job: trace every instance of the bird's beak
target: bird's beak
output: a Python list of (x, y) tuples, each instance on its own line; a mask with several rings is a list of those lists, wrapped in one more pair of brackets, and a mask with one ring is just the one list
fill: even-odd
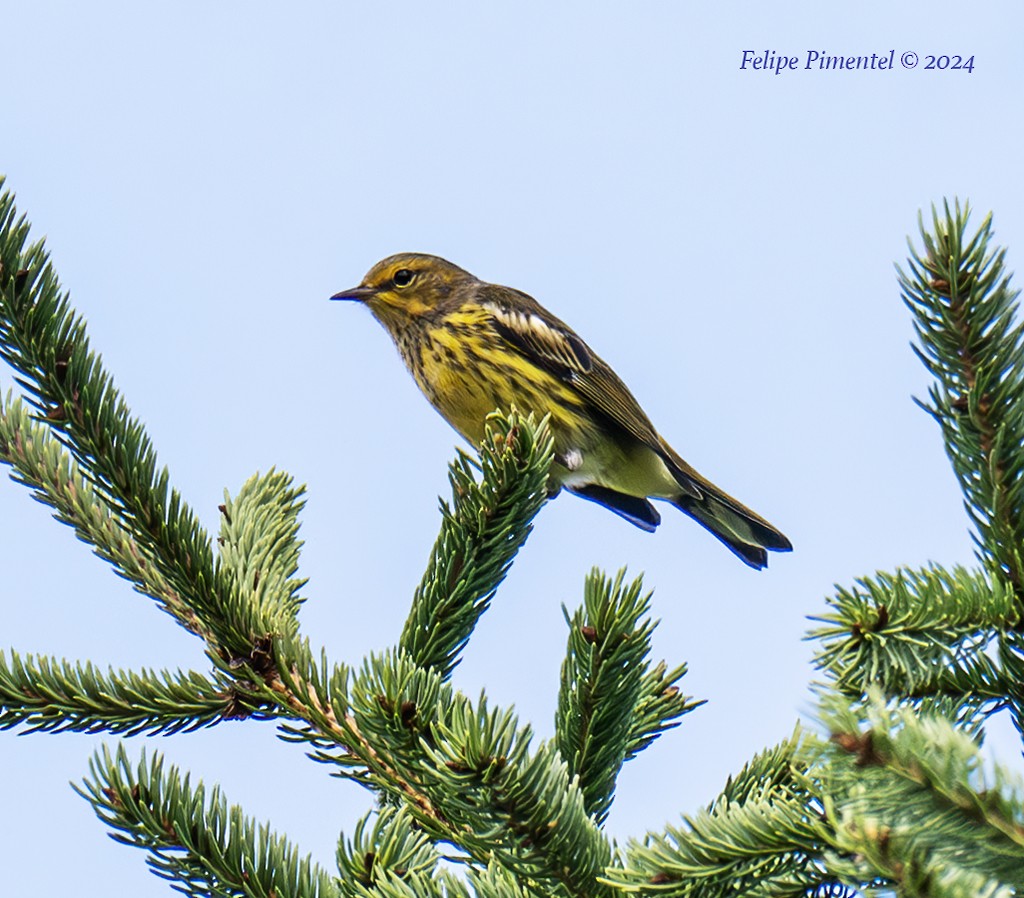
[(331, 300), (347, 300), (365, 302), (374, 296), (378, 292), (375, 288), (363, 285), (361, 285), (344, 290), (331, 296)]

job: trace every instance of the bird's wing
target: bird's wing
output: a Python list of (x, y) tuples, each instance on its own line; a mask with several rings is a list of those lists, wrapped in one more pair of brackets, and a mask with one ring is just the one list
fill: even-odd
[(658, 435), (652, 423), (624, 383), (604, 361), (598, 357), (570, 327), (550, 313), (529, 295), (509, 288), (489, 284), (481, 286), (479, 300), (491, 314), (494, 328), (511, 346), (536, 365), (574, 388), (596, 410), (660, 456), (669, 464), (684, 491), (696, 497), (701, 493), (693, 479), (700, 477)]

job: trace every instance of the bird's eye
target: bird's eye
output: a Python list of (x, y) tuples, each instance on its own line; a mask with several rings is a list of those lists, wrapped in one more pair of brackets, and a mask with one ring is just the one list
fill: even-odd
[(414, 272), (408, 269), (400, 269), (394, 273), (392, 280), (394, 285), (400, 288), (408, 286), (414, 280)]

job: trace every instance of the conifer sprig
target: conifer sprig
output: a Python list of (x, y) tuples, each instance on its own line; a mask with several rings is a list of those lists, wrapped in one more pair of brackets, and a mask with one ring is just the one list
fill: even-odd
[(225, 591), (233, 604), (224, 613), (239, 631), (291, 640), (299, 634), (297, 615), (302, 602), (299, 592), (307, 581), (297, 577), (300, 547), (298, 516), (304, 505), (303, 488), (294, 486), (291, 476), (273, 469), (264, 475), (253, 475), (233, 498), (226, 491), (224, 504), (220, 506), (222, 517), (219, 545), (218, 571), (231, 586)]
[(195, 672), (176, 672), (144, 670), (140, 672), (114, 671), (104, 674), (90, 664), (73, 665), (65, 661), (11, 653), (10, 660), (0, 651), (0, 730), (21, 725), (24, 732), (106, 732), (125, 735), (176, 733), (211, 725), (225, 719), (260, 715), (234, 687), (233, 682), (218, 674), (208, 678)]
[(453, 494), (453, 504), (441, 503), (442, 525), (421, 584), (417, 588), (399, 644), (420, 666), (436, 668), (446, 679), (450, 675), (480, 616), (485, 612), (514, 558), (532, 530), (532, 520), (547, 497), (546, 484), (554, 447), (546, 422), (514, 412), (489, 417), (479, 462), (464, 453), (450, 466), (449, 477)]
[(915, 316), (915, 328), (920, 345), (913, 349), (937, 381), (929, 390), (930, 403), (919, 403), (938, 421), (953, 468), (963, 491), (968, 512), (977, 529), (975, 537), (980, 557), (1011, 584), (1018, 598), (1018, 617), (1024, 617), (1024, 456), (1019, 448), (1024, 444), (1024, 353), (1022, 324), (1015, 322), (1018, 291), (1010, 288), (1010, 275), (1004, 271), (1005, 249), (991, 249), (992, 219), (988, 215), (974, 236), (967, 237), (969, 206), (956, 203), (952, 211), (946, 202), (943, 216), (933, 207), (931, 232), (919, 221), (924, 251), (920, 253), (911, 244), (908, 271), (898, 270), (904, 301)]
[(801, 737), (798, 730), (789, 740), (753, 758), (736, 778), (730, 778), (720, 796), (705, 810), (685, 819), (685, 827), (671, 827), (628, 845), (624, 865), (607, 869), (604, 879), (626, 894), (678, 896), (684, 898), (726, 898), (731, 895), (804, 897), (833, 881), (820, 861), (820, 835), (813, 808), (818, 798), (806, 777), (793, 773), (807, 770), (801, 758)]
[(90, 761), (90, 774), (77, 790), (93, 805), (101, 819), (115, 831), (114, 839), (147, 850), (149, 865), (157, 875), (171, 881), (179, 892), (201, 898), (212, 896), (293, 896), (297, 898), (333, 898), (344, 894), (333, 877), (300, 855), (287, 840), (272, 833), (268, 825), (257, 825), (236, 806), (229, 806), (218, 787), (207, 792), (203, 784), (193, 788), (187, 775), (183, 777), (175, 767), (165, 768), (161, 755), (141, 759), (134, 768), (121, 746), (113, 754), (105, 747)]
[(496, 859), (509, 866), (528, 888), (537, 888), (547, 895), (600, 895), (595, 879), (611, 860), (611, 846), (585, 809), (582, 795), (552, 742), (531, 750), (531, 728), (520, 727), (512, 711), (489, 708), (483, 696), (476, 704), (453, 690), (436, 669), (420, 667), (402, 650), (369, 657), (356, 674), (339, 667), (331, 673), (324, 659), (314, 665), (309, 655), (292, 678), (284, 677), (276, 697), (297, 723), (285, 726), (291, 737), (311, 745), (318, 760), (337, 766), (343, 774), (384, 794), (405, 808), (430, 837), (457, 846), (466, 861), (479, 869)]
[(400, 877), (432, 877), (436, 870), (440, 856), (434, 844), (426, 833), (416, 827), (414, 819), (406, 810), (384, 807), (367, 815), (357, 823), (353, 836), (350, 840), (343, 836), (338, 840), (337, 863), (343, 885), (353, 890), (358, 886), (373, 887), (383, 878), (392, 875)]
[[(1019, 320), (1018, 294), (1010, 285), (1011, 275), (1005, 271), (1005, 248), (991, 248), (992, 220), (989, 214), (972, 237), (966, 234), (970, 207), (946, 203), (943, 216), (933, 208), (931, 233), (919, 222), (924, 252), (911, 251), (907, 272), (899, 271), (904, 300), (913, 313), (920, 346), (914, 350), (937, 381), (929, 390), (929, 403), (919, 403), (939, 422), (950, 461), (965, 497), (965, 506), (975, 527), (974, 539), (979, 557), (996, 578), (1013, 590), (1014, 612), (990, 631), (989, 638), (998, 644), (999, 670), (1004, 674), (1000, 687), (1018, 730), (1024, 735), (1024, 456), (1024, 327)], [(990, 666), (975, 651), (976, 665), (968, 665), (967, 679), (984, 689), (996, 680)]]
[(669, 672), (664, 662), (651, 669), (648, 659), (655, 622), (640, 619), (650, 611), (650, 593), (644, 594), (640, 576), (626, 585), (624, 569), (612, 581), (595, 568), (586, 579), (583, 606), (566, 619), (570, 630), (566, 659), (563, 663), (556, 721), (556, 741), (572, 776), (578, 777), (587, 810), (599, 824), (607, 817), (613, 798), (616, 779), (623, 763), (654, 741), (661, 732), (678, 724), (678, 718), (701, 704), (680, 693), (676, 684), (686, 672), (685, 664)]
[(836, 695), (823, 701), (823, 722), (832, 736), (828, 743), (816, 743), (816, 767), (822, 778), (830, 851), (825, 854), (831, 871), (854, 882), (868, 882), (882, 877), (904, 895), (1009, 894), (1024, 887), (1024, 785), (998, 764), (988, 771), (975, 741), (945, 718), (887, 706), (875, 690), (866, 704), (850, 703)]
[(56, 519), (73, 527), (78, 538), (91, 545), (98, 556), (111, 564), (117, 573), (133, 584), (136, 590), (151, 597), (186, 629), (207, 640), (214, 640), (214, 634), (177, 592), (158, 567), (154, 565), (119, 517), (113, 514), (104, 500), (98, 496), (66, 448), (52, 436), (49, 428), (32, 419), (24, 403), (8, 394), (6, 400), (0, 399), (0, 462), (12, 466), (12, 479), (30, 488), (37, 500), (53, 508)]
[(680, 717), (704, 704), (706, 700), (697, 700), (681, 692), (677, 684), (689, 669), (685, 663), (670, 669), (665, 661), (661, 661), (646, 670), (642, 679), (639, 696), (633, 711), (631, 729), (625, 759), (630, 761), (666, 731), (678, 725)]
[[(425, 832), (417, 828), (412, 817), (403, 810), (384, 807), (360, 820), (351, 839), (343, 837), (339, 840), (337, 856), (342, 894), (373, 898), (470, 898), (466, 880), (439, 868), (440, 852)], [(511, 896), (524, 893), (517, 889), (515, 878), (503, 878), (495, 885), (505, 891), (476, 891), (478, 898), (493, 895)], [(493, 879), (482, 869), (484, 879)]]
[(934, 564), (920, 571), (904, 570), (861, 578), (852, 589), (840, 588), (835, 596), (827, 600), (833, 612), (813, 618), (824, 625), (809, 632), (808, 637), (820, 641), (815, 663), (828, 674), (832, 687), (851, 697), (863, 696), (874, 686), (889, 694), (912, 698), (969, 695), (993, 708), (1006, 696), (1007, 680), (992, 651), (994, 636), (1015, 619), (1015, 595), (1010, 587), (980, 571), (972, 572), (958, 566), (950, 572)]
[(132, 414), (90, 345), (83, 320), (73, 311), (49, 261), (42, 241), (29, 243), (29, 225), (24, 217), (18, 217), (13, 198), (0, 177), (0, 356), (20, 374), (16, 381), (25, 389), (41, 420), (72, 454), (82, 475), (91, 483), (95, 495), (131, 535), (145, 558), (200, 619), (200, 629), (218, 634), (206, 644), (224, 660), (248, 656), (258, 634), (240, 634), (224, 624), (222, 610), (230, 603), (229, 586), (216, 570), (209, 538), (177, 491), (171, 488), (168, 471), (157, 467), (156, 453), (141, 423)]
[[(437, 671), (415, 666), (404, 652), (371, 659), (350, 685), (352, 714), (359, 732), (372, 744), (389, 746), (390, 763), (401, 777), (427, 799), (432, 813), (427, 816), (415, 801), (408, 804), (420, 823), (437, 837), (456, 844), (478, 863), (487, 863), (491, 858), (506, 862), (528, 881), (535, 881), (550, 894), (594, 895), (596, 877), (610, 861), (610, 845), (586, 812), (581, 791), (572, 784), (566, 767), (553, 744), (544, 743), (531, 752), (531, 728), (520, 728), (512, 711), (489, 708), (483, 697), (475, 704), (452, 690)], [(385, 789), (389, 786), (375, 770), (370, 773)], [(410, 795), (404, 789), (396, 795), (408, 803)]]

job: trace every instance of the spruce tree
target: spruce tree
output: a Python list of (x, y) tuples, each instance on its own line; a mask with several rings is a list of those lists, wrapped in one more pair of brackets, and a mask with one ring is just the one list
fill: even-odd
[(211, 539), (157, 463), (155, 448), (106, 373), (45, 252), (0, 179), (0, 350), (24, 393), (0, 404), (0, 456), (13, 475), (117, 572), (202, 642), (210, 665), (205, 671), (125, 671), (12, 652), (0, 654), (0, 727), (25, 733), (81, 731), (123, 736), (184, 731), (230, 719), (277, 727), (299, 750), (374, 793), (377, 806), (338, 844), (336, 870), (323, 870), (284, 837), (256, 824), (220, 792), (124, 740), (95, 754), (77, 789), (119, 840), (145, 850), (152, 869), (179, 890), (198, 896), (800, 896), (804, 895), (1009, 896), (1024, 891), (1024, 797), (1019, 776), (983, 760), (979, 747), (991, 714), (1008, 713), (1024, 736), (1024, 351), (1003, 250), (991, 249), (991, 218), (969, 237), (967, 207), (935, 211), (899, 280), (919, 336), (916, 351), (936, 379), (924, 407), (937, 420), (974, 529), (979, 566), (879, 572), (835, 593), (816, 625), (819, 716), (752, 758), (708, 803), (673, 826), (617, 846), (604, 829), (621, 768), (701, 703), (679, 691), (685, 664), (651, 659), (651, 601), (640, 580), (593, 571), (585, 578), (582, 606), (566, 615), (568, 630), (553, 739), (538, 743), (512, 710), (469, 698), (453, 686), (453, 672), (544, 502), (552, 448), (545, 422), (511, 411), (493, 414), (478, 457), (460, 454), (450, 467), (451, 501), (442, 504), (440, 532), (395, 647), (350, 665), (327, 657), (300, 628), (299, 521), (304, 492), (282, 471), (255, 475), (222, 505), (220, 533)]

